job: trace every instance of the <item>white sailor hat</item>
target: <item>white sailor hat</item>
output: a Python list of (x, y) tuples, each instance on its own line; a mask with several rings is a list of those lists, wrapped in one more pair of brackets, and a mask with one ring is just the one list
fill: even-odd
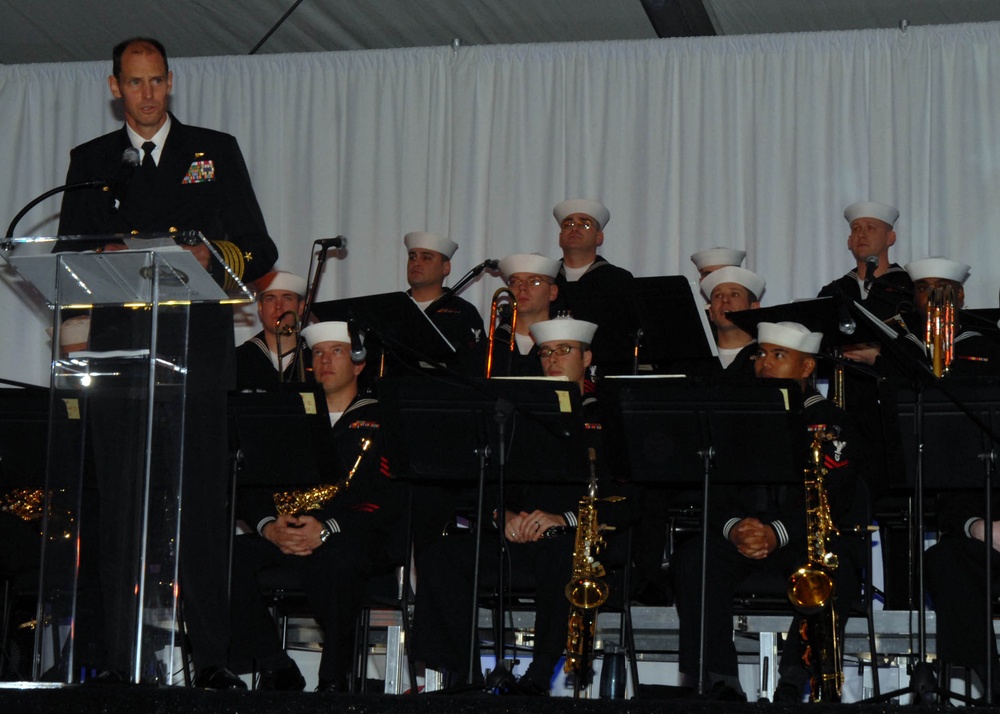
[(312, 324), (306, 327), (301, 330), (301, 335), (311, 350), (317, 343), (327, 342), (338, 342), (350, 344), (351, 340), (347, 322), (341, 321), (329, 321)]
[(719, 247), (708, 249), (695, 252), (689, 257), (699, 271), (711, 266), (740, 266), (746, 256), (746, 252), (741, 250)]
[(969, 276), (970, 266), (965, 264), (942, 257), (929, 257), (911, 262), (904, 266), (912, 281), (928, 278), (939, 278), (964, 284)]
[(810, 354), (815, 354), (819, 351), (823, 336), (821, 332), (812, 332), (800, 323), (786, 321), (777, 323), (765, 322), (760, 322), (757, 327), (758, 331), (757, 340), (760, 344), (772, 344)]
[(734, 283), (742, 286), (752, 293), (759, 300), (762, 296), (766, 286), (766, 282), (754, 272), (744, 268), (735, 266), (727, 266), (712, 272), (701, 281), (700, 286), (702, 292), (706, 298), (711, 299), (712, 292), (716, 286), (726, 283)]
[(307, 288), (307, 284), (305, 279), (292, 273), (284, 271), (271, 271), (257, 281), (257, 291), (258, 295), (271, 291), (285, 291), (292, 292), (301, 297), (305, 296)]
[(583, 214), (591, 217), (597, 221), (599, 230), (603, 231), (610, 219), (610, 210), (600, 201), (589, 199), (570, 199), (558, 203), (553, 210), (553, 215), (560, 226), (567, 216), (575, 214)]
[[(90, 324), (90, 317), (86, 315), (80, 315), (69, 319), (62, 322), (60, 328), (60, 346), (65, 347), (71, 345), (86, 344), (89, 338)], [(53, 334), (53, 327), (47, 327), (46, 332), (51, 339)]]
[(516, 273), (523, 273), (539, 275), (555, 278), (558, 273), (560, 265), (559, 261), (547, 257), (537, 253), (528, 254), (513, 254), (502, 259), (499, 263), (499, 270), (505, 281), (509, 280), (510, 276)]
[(435, 251), (444, 255), (449, 261), (458, 249), (458, 244), (447, 237), (432, 233), (419, 231), (408, 232), (404, 237), (404, 244), (407, 250), (419, 249)]
[(589, 345), (592, 341), (597, 328), (595, 323), (574, 319), (570, 317), (560, 317), (536, 323), (530, 327), (530, 334), (538, 345), (546, 343), (561, 340), (575, 341)]
[(878, 219), (892, 226), (894, 225), (899, 216), (899, 211), (894, 207), (882, 203), (870, 202), (858, 202), (850, 205), (844, 211), (845, 219), (850, 223), (859, 218), (864, 217), (870, 217)]

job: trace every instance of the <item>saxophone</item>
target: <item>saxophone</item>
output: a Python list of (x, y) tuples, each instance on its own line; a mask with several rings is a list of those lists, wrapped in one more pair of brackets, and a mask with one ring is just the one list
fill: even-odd
[(837, 555), (829, 551), (830, 537), (839, 533), (832, 521), (824, 479), (828, 471), (823, 465), (822, 445), (838, 436), (836, 431), (817, 430), (814, 434), (810, 449), (810, 461), (805, 470), (805, 493), (807, 540), (807, 563), (798, 569), (788, 578), (787, 591), (790, 602), (803, 616), (799, 629), (803, 664), (810, 673), (811, 702), (840, 702), (843, 679), (841, 644), (834, 604), (836, 593), (832, 573), (838, 566)]
[(355, 462), (345, 478), (334, 484), (321, 485), (305, 491), (278, 492), (273, 494), (273, 498), (276, 510), (279, 515), (293, 515), (322, 508), (342, 491), (348, 488), (354, 476), (371, 444), (371, 439), (366, 437), (361, 439), (360, 446), (360, 451)]
[(7, 512), (25, 521), (38, 520), (44, 513), (44, 503), (46, 494), (44, 490), (24, 488), (10, 491), (0, 496), (0, 512)]
[[(578, 697), (581, 689), (591, 683), (596, 623), (598, 609), (609, 597), (609, 586), (602, 579), (605, 575), (605, 568), (595, 557), (605, 544), (603, 533), (614, 527), (598, 525), (597, 502), (596, 455), (592, 447), (589, 454), (591, 472), (587, 494), (580, 499), (573, 557), (573, 574), (565, 589), (565, 593), (571, 605), (568, 624), (567, 652), (563, 672), (574, 675), (574, 695)], [(622, 500), (619, 496), (606, 500)]]

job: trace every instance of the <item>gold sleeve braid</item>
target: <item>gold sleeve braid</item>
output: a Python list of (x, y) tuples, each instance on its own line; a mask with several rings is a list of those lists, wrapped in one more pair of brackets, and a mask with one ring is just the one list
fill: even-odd
[[(234, 243), (227, 241), (212, 241), (226, 264), (233, 272), (236, 276), (242, 280), (245, 268), (245, 262), (242, 250)], [(224, 277), (223, 284), (223, 289), (228, 292), (237, 288), (228, 272)]]

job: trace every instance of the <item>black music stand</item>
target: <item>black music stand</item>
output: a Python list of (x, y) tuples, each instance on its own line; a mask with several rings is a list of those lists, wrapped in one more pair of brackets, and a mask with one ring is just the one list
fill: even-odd
[[(899, 418), (908, 485), (914, 490), (918, 523), (914, 537), (922, 541), (925, 492), (929, 489), (970, 490), (983, 488), (987, 518), (991, 518), (992, 479), (997, 459), (997, 445), (1000, 441), (995, 429), (1000, 422), (1000, 384), (973, 378), (950, 378), (947, 384), (919, 385), (915, 388), (904, 388), (899, 395)], [(918, 610), (918, 660), (914, 666), (909, 685), (881, 696), (875, 701), (887, 701), (907, 692), (927, 704), (931, 695), (957, 699), (967, 704), (975, 704), (974, 700), (940, 686), (926, 658), (926, 610), (923, 542), (917, 542), (914, 546), (917, 554)], [(992, 633), (992, 528), (986, 528), (984, 542), (986, 589), (986, 630)], [(994, 641), (987, 637), (985, 695), (988, 702), (991, 693)], [(970, 419), (978, 428), (968, 429)], [(975, 476), (982, 469), (982, 478)]]
[[(478, 626), (478, 588), (487, 472), (491, 474), (489, 481), (498, 485), (497, 513), (503, 514), (505, 482), (570, 482), (578, 480), (583, 488), (583, 474), (588, 474), (579, 389), (567, 381), (541, 378), (478, 380), (457, 382), (416, 378), (386, 378), (379, 381), (379, 397), (382, 405), (388, 457), (399, 478), (471, 481), (472, 473), (478, 473), (477, 525), (476, 529), (467, 684), (473, 684)], [(500, 636), (495, 648), (498, 668), (502, 666), (504, 648), (503, 567), (498, 568), (498, 615)], [(504, 559), (506, 539), (501, 535), (499, 558)], [(456, 443), (470, 446), (467, 451), (455, 448)]]
[[(230, 393), (228, 401), (232, 447), (242, 465), (239, 486), (257, 487), (313, 485), (321, 483), (328, 471), (332, 456), (329, 414), (321, 386), (299, 384), (279, 391)], [(295, 468), (288, 469), (288, 457), (295, 456)]]
[[(252, 499), (273, 503), (273, 493), (276, 489), (300, 486), (311, 486), (321, 483), (333, 456), (329, 417), (324, 393), (318, 385), (300, 384), (287, 384), (278, 390), (266, 392), (232, 392), (228, 399), (230, 446), (233, 457), (231, 490), (229, 556), (230, 570), (227, 574), (227, 591), (231, 591), (231, 568), (234, 552), (234, 534), (240, 504)], [(289, 455), (295, 456), (295, 468), (288, 468)]]
[(803, 422), (801, 388), (794, 382), (771, 380), (751, 386), (721, 385), (703, 388), (679, 380), (649, 377), (606, 378), (601, 384), (612, 391), (606, 416), (602, 421), (608, 431), (607, 445), (618, 450), (611, 458), (625, 466), (632, 481), (700, 484), (702, 488), (702, 548), (698, 694), (704, 694), (705, 680), (704, 661), (705, 601), (709, 499), (709, 484), (801, 483)]
[[(698, 287), (684, 276), (666, 276), (635, 279), (625, 300), (630, 304), (636, 320), (637, 328), (633, 333), (633, 374), (637, 373), (639, 363), (652, 364), (660, 373), (683, 374), (699, 374), (705, 371), (704, 365), (708, 361), (718, 357), (718, 351)], [(678, 350), (676, 345), (684, 345), (683, 350)]]
[(821, 349), (829, 350), (851, 344), (880, 342), (892, 331), (882, 326), (876, 325), (869, 319), (855, 315), (845, 298), (821, 297), (755, 309), (728, 313), (729, 319), (745, 331), (755, 336), (759, 322), (777, 322), (788, 321), (800, 323), (812, 331), (824, 333)]
[[(314, 303), (312, 312), (322, 321), (342, 321), (354, 323), (364, 333), (366, 346), (370, 349), (379, 348), (384, 355), (391, 352), (402, 365), (417, 366), (421, 363), (436, 363), (456, 353), (456, 349), (440, 331), (427, 314), (403, 291)], [(382, 364), (379, 373), (386, 372)]]
[(1000, 309), (994, 308), (981, 308), (979, 309), (963, 309), (959, 311), (959, 321), (964, 327), (981, 332), (986, 333), (994, 339), (998, 338), (998, 331), (1000, 331)]
[(632, 370), (633, 356), (639, 322), (639, 318), (632, 303), (627, 298), (635, 280), (628, 280), (628, 290), (618, 286), (611, 289), (582, 286), (576, 282), (567, 282), (559, 286), (559, 294), (555, 304), (563, 312), (568, 311), (574, 319), (589, 321), (599, 326), (591, 346), (593, 361), (602, 374), (629, 374)]

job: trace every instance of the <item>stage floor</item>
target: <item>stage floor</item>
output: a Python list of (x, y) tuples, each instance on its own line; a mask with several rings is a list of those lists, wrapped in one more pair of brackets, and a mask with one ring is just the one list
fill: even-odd
[[(685, 698), (676, 699), (658, 698), (610, 701), (555, 698), (519, 698), (488, 695), (342, 695), (326, 693), (212, 692), (170, 687), (77, 685), (69, 687), (48, 689), (0, 688), (0, 712), (15, 714), (105, 714), (121, 712), (144, 712), (198, 714), (303, 714), (338, 711), (354, 714), (487, 714), (514, 713), (647, 714), (667, 712), (682, 714), (758, 714), (764, 711), (831, 711), (867, 714), (911, 708), (885, 704), (793, 705), (776, 705), (754, 702), (745, 704)], [(954, 711), (950, 706), (924, 706), (921, 711), (931, 713)], [(966, 707), (968, 713), (997, 711), (991, 708)]]

